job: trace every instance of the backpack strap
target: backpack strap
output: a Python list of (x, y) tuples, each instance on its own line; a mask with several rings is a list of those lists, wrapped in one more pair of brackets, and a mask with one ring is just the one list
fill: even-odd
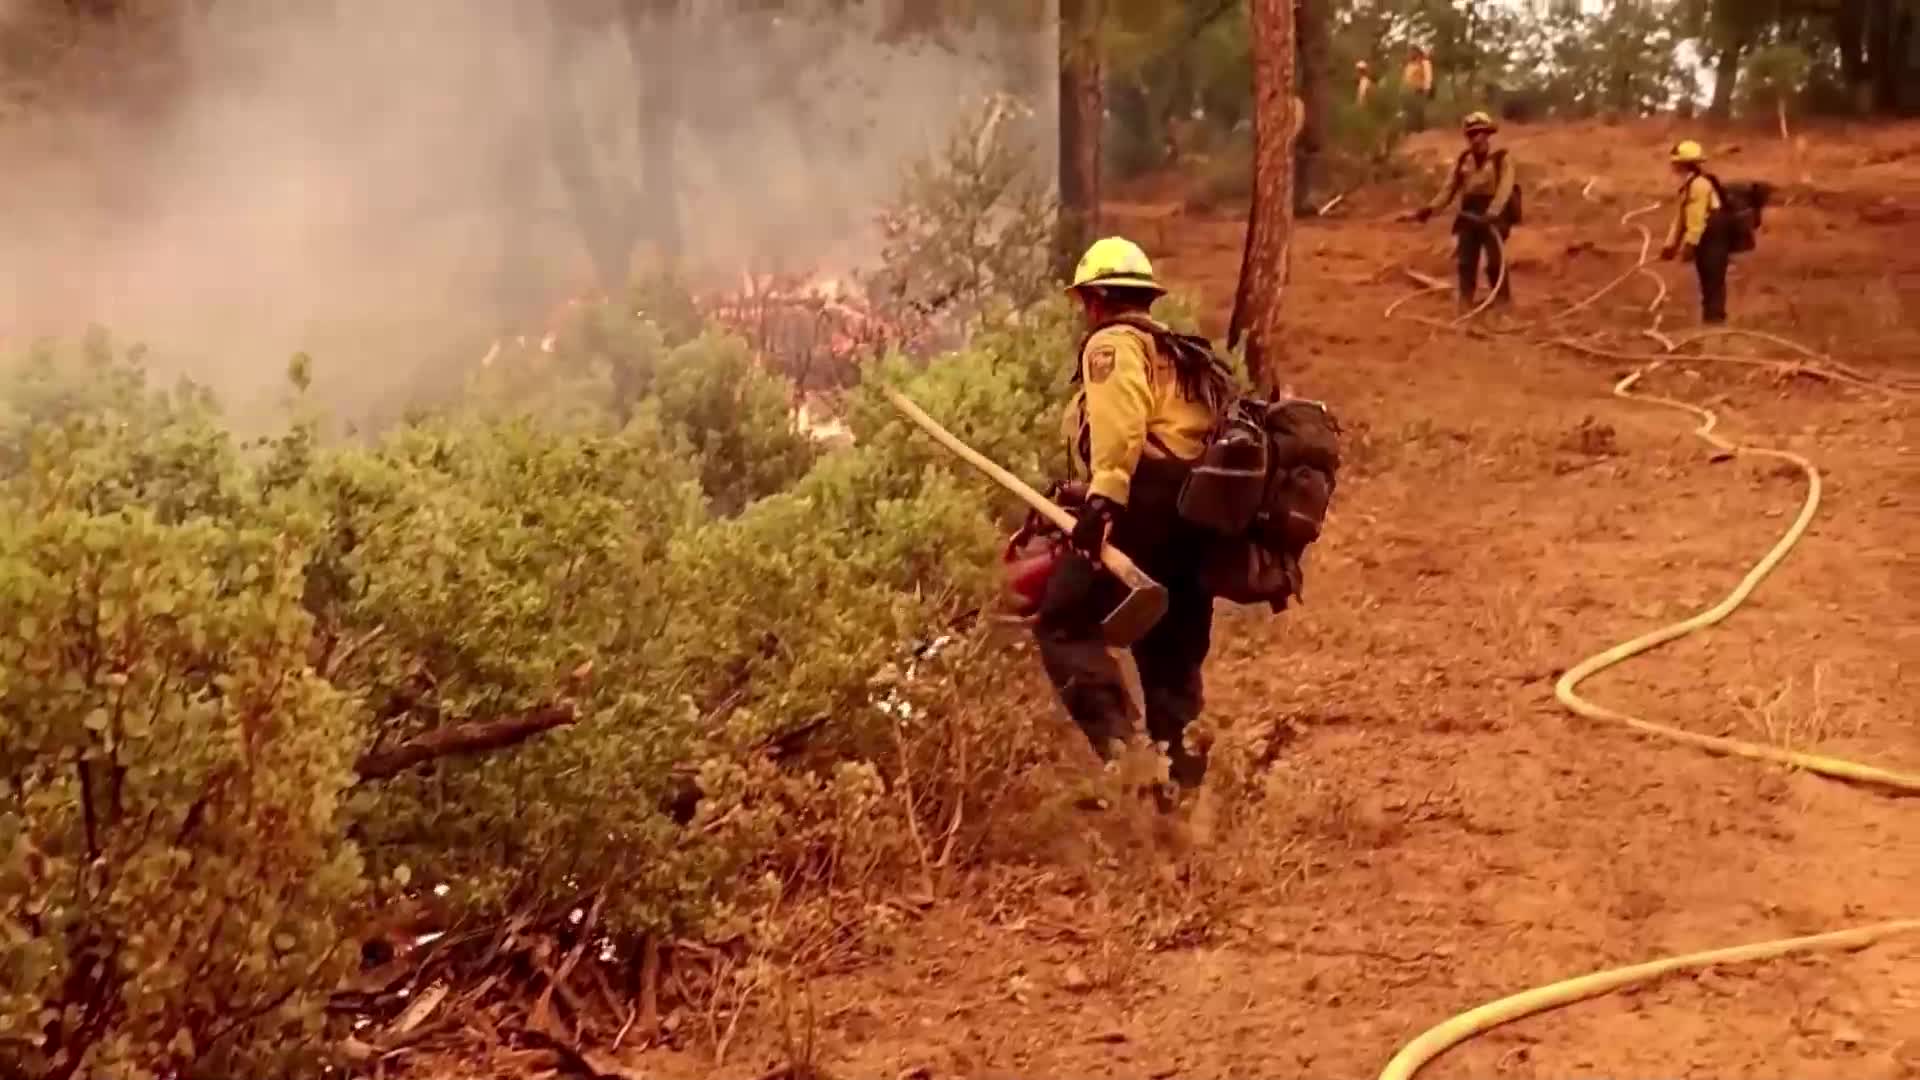
[[(1508, 152), (1506, 148), (1490, 149), (1487, 160), (1493, 162), (1497, 167), (1506, 160)], [(1462, 150), (1457, 159), (1455, 167), (1456, 174), (1461, 172), (1472, 154), (1472, 149)]]
[[(1144, 312), (1132, 312), (1116, 316), (1097, 325), (1081, 343), (1082, 353), (1093, 335), (1114, 326), (1125, 325), (1149, 335), (1157, 351), (1172, 364), (1180, 393), (1189, 400), (1206, 405), (1215, 418), (1207, 436), (1209, 441), (1219, 433), (1237, 396), (1235, 380), (1231, 370), (1220, 358), (1206, 339), (1177, 332)], [(1149, 432), (1149, 442), (1169, 458), (1179, 457)], [(1074, 377), (1077, 384), (1080, 372), (1077, 364)]]
[(1732, 204), (1723, 185), (1716, 175), (1703, 170), (1700, 175), (1706, 178), (1719, 200), (1721, 210), (1733, 210)]

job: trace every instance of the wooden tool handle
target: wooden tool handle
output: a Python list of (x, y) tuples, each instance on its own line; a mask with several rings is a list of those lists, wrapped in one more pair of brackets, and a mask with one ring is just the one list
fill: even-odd
[[(883, 388), (884, 395), (895, 408), (950, 451), (1018, 497), (1060, 529), (1071, 534), (1077, 522), (1073, 516), (1008, 470), (966, 445), (905, 396), (890, 388)], [(1130, 588), (1157, 587), (1154, 582), (1120, 550), (1110, 543), (1102, 546), (1101, 563)]]

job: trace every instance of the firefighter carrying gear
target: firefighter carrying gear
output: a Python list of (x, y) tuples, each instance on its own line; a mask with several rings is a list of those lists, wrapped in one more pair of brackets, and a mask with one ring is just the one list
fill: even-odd
[[(1516, 169), (1506, 151), (1475, 146), (1459, 155), (1446, 187), (1431, 201), (1414, 212), (1414, 219), (1424, 222), (1459, 196), (1460, 209), (1451, 228), (1457, 239), (1458, 296), (1463, 308), (1473, 305), (1480, 266), (1484, 260), (1489, 285), (1498, 289), (1498, 301), (1511, 300), (1511, 275), (1503, 275), (1503, 246), (1518, 218)], [(1495, 132), (1498, 128), (1483, 111), (1469, 114), (1464, 125), (1469, 137)], [(1498, 245), (1489, 232), (1498, 232)]]
[(1434, 70), (1432, 61), (1425, 47), (1416, 45), (1411, 48), (1401, 73), (1403, 117), (1408, 130), (1414, 132), (1425, 131), (1427, 124), (1427, 111), (1435, 93)]
[(1135, 288), (1149, 290), (1157, 294), (1165, 294), (1165, 289), (1158, 283), (1148, 257), (1138, 245), (1121, 237), (1108, 237), (1094, 242), (1078, 263), (1069, 290), (1102, 286)]
[(1096, 329), (1083, 344), (1077, 377), (1078, 390), (1067, 408), (1063, 426), (1076, 476), (1088, 477), (1090, 493), (1125, 507), (1130, 504), (1132, 476), (1144, 458), (1173, 458), (1190, 461), (1200, 455), (1217, 418), (1213, 407), (1198, 395), (1188, 396), (1173, 361), (1158, 348), (1149, 329), (1123, 322)]
[[(1122, 550), (1168, 591), (1169, 607), (1161, 621), (1131, 648), (1140, 678), (1147, 735), (1167, 748), (1172, 781), (1186, 789), (1199, 786), (1206, 769), (1206, 752), (1186, 747), (1185, 734), (1202, 705), (1202, 668), (1211, 644), (1213, 598), (1201, 584), (1202, 556), (1208, 537), (1178, 515), (1178, 499), (1193, 460), (1200, 456), (1216, 421), (1218, 403), (1156, 343), (1155, 325), (1144, 311), (1101, 311), (1090, 302), (1090, 315), (1114, 321), (1094, 327), (1080, 347), (1075, 393), (1063, 421), (1075, 472), (1090, 477), (1075, 539), (1046, 584), (1034, 630), (1044, 667), (1069, 714), (1103, 760), (1111, 760), (1136, 726), (1133, 705), (1119, 665), (1101, 637), (1100, 622), (1118, 601), (1122, 587), (1085, 554), (1098, 536)], [(1126, 240), (1111, 238), (1095, 243), (1075, 273), (1074, 288), (1116, 284), (1162, 291), (1143, 252)]]
[(1678, 195), (1675, 215), (1661, 257), (1693, 262), (1700, 289), (1703, 322), (1712, 325), (1726, 322), (1727, 278), (1734, 246), (1731, 223), (1721, 212), (1725, 204), (1719, 181), (1700, 167), (1707, 158), (1700, 144), (1689, 139), (1676, 145), (1670, 157), (1674, 167), (1684, 178)]
[(1717, 187), (1708, 175), (1698, 169), (1688, 171), (1679, 193), (1675, 217), (1670, 228), (1665, 247), (1683, 253), (1700, 245), (1705, 238), (1716, 211), (1721, 210), (1722, 204)]
[(1402, 80), (1404, 87), (1409, 93), (1430, 99), (1434, 93), (1434, 68), (1430, 57), (1424, 47), (1414, 46), (1403, 69)]

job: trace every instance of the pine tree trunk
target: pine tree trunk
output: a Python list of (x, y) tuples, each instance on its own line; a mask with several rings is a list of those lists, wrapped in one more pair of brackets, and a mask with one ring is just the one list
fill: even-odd
[(1258, 389), (1271, 390), (1278, 385), (1279, 369), (1286, 359), (1281, 321), (1283, 291), (1289, 276), (1289, 253), (1293, 216), (1293, 146), (1299, 132), (1301, 106), (1295, 92), (1295, 32), (1293, 0), (1251, 0), (1254, 96), (1254, 157), (1253, 192), (1243, 260), (1228, 337), (1230, 347), (1246, 339), (1248, 371)]
[(1295, 150), (1294, 207), (1296, 215), (1314, 213), (1310, 180), (1311, 170), (1317, 163), (1323, 150), (1328, 121), (1331, 21), (1328, 0), (1295, 0), (1297, 77), (1303, 114)]
[(635, 231), (651, 238), (659, 256), (671, 263), (681, 254), (682, 232), (673, 140), (678, 126), (679, 52), (681, 48), (678, 0), (626, 0), (624, 13), (627, 42), (639, 86), (637, 122), (641, 160), (640, 196), (631, 213), (645, 218), (644, 226)]
[(545, 114), (552, 159), (602, 291), (612, 294), (625, 287), (630, 266), (633, 237), (633, 211), (616, 186), (602, 173), (578, 96), (575, 76), (589, 35), (605, 29), (580, 19), (580, 12), (565, 6), (565, 0), (555, 0), (549, 6), (553, 21), (545, 75)]
[(1897, 107), (1900, 79), (1904, 57), (1898, 48), (1900, 38), (1895, 0), (1869, 0), (1869, 25), (1867, 33), (1869, 45), (1868, 72), (1871, 81), (1873, 110), (1882, 113), (1892, 112)]
[(1060, 208), (1056, 253), (1059, 264), (1068, 272), (1092, 242), (1099, 227), (1101, 154), (1101, 132), (1104, 108), (1098, 35), (1101, 0), (1059, 0), (1059, 182)]
[(1730, 120), (1734, 93), (1738, 76), (1742, 45), (1738, 42), (1729, 42), (1722, 45), (1716, 60), (1716, 74), (1714, 90), (1708, 112), (1709, 119), (1719, 122)]
[(1866, 0), (1842, 0), (1834, 16), (1834, 29), (1843, 80), (1848, 90), (1849, 102), (1856, 111), (1865, 112), (1871, 107), (1872, 89), (1865, 52), (1866, 14)]
[[(494, 279), (496, 314), (502, 334), (525, 329), (541, 312), (545, 298), (540, 291), (537, 269), (541, 234), (540, 203), (547, 151), (543, 129), (545, 114), (538, 96), (531, 93), (517, 103), (508, 125), (509, 134), (500, 141), (495, 193), (503, 211)], [(498, 78), (503, 71), (513, 83), (533, 89), (544, 78), (539, 60), (523, 55), (502, 55), (492, 74)], [(536, 40), (543, 29), (539, 8), (523, 4), (514, 8), (511, 24), (517, 39), (512, 49), (520, 49), (519, 41)]]

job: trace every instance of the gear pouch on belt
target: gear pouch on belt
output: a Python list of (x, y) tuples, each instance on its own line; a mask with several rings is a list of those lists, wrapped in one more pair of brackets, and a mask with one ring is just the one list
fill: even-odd
[(1265, 431), (1237, 408), (1225, 420), (1221, 430), (1192, 468), (1178, 496), (1178, 513), (1187, 521), (1223, 536), (1245, 535), (1261, 507), (1269, 469), (1269, 439)]

